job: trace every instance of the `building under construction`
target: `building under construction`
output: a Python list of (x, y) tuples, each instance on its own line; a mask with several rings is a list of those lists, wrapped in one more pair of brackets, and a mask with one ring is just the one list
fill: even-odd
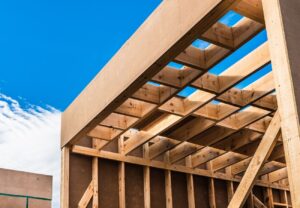
[[(299, 133), (300, 69), (299, 43), (300, 39), (300, 0), (164, 0), (67, 109), (62, 115), (62, 170), (61, 203), (62, 208), (88, 207), (115, 208), (200, 208), (210, 207), (214, 208), (265, 207), (273, 208), (286, 207), (300, 208), (300, 137)], [(245, 45), (254, 45), (250, 42), (262, 32), (266, 32), (267, 40), (240, 58), (236, 56)], [(222, 21), (229, 11), (242, 16), (233, 26)], [(195, 41), (205, 42), (207, 47), (195, 47)], [(227, 66), (216, 74), (216, 68)], [(262, 73), (266, 67), (272, 67), (270, 71)], [(228, 64), (228, 59), (236, 59), (233, 63)]]

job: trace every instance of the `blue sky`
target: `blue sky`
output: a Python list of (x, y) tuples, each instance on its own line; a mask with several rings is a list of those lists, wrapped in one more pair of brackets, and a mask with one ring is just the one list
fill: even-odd
[(137, 0), (124, 1), (120, 0), (101, 1), (97, 0), (84, 1), (80, 0), (8, 0), (0, 3), (0, 83), (0, 92), (16, 98), (21, 97), (31, 103), (42, 105), (48, 104), (60, 110), (64, 110), (68, 105), (80, 92), (131, 35), (159, 4), (160, 0), (143, 1)]

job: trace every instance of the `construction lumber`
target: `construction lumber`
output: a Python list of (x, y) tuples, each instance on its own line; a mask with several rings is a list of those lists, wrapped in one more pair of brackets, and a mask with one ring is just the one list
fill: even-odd
[(270, 1), (262, 1), (264, 12), (268, 38), (270, 41), (270, 51), (276, 86), (276, 92), (278, 101), (278, 105), (281, 118), (283, 141), (285, 152), (285, 157), (287, 164), (288, 176), (292, 199), (292, 203), (293, 207), (300, 207), (300, 200), (299, 196), (300, 192), (300, 180), (299, 176), (300, 170), (299, 162), (300, 158), (300, 139), (299, 116), (299, 86), (298, 71), (300, 63), (298, 49), (296, 42), (300, 34), (300, 25), (299, 20), (300, 16), (299, 12), (300, 6), (300, 2), (296, 0), (287, 1), (277, 0), (272, 0)]
[[(227, 11), (227, 9), (239, 1), (229, 0), (209, 0), (204, 2), (196, 0), (185, 0), (183, 1), (163, 1), (148, 19), (127, 42), (107, 65), (101, 71), (88, 86), (67, 109), (63, 114), (62, 119), (62, 140), (61, 145), (64, 146), (72, 140), (83, 136), (103, 120), (108, 114), (133, 93), (144, 84), (144, 80), (154, 75), (174, 58), (177, 56), (180, 51), (188, 47), (191, 42), (197, 37), (197, 34), (202, 33), (206, 30)], [(107, 85), (113, 83), (118, 83), (108, 90)], [(189, 11), (188, 18), (183, 14)]]
[(268, 158), (272, 151), (277, 141), (278, 135), (279, 137), (280, 127), (281, 123), (279, 113), (278, 111), (273, 118), (265, 134), (262, 139), (260, 144), (251, 161), (232, 199), (228, 207), (233, 208), (242, 207), (246, 200), (254, 184), (256, 178), (264, 163)]

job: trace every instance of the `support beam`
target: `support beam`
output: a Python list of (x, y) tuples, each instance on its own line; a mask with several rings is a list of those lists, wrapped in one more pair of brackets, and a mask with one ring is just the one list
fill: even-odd
[[(98, 181), (99, 173), (98, 161), (98, 157), (94, 157), (92, 160), (92, 174), (93, 192), (93, 198), (92, 207), (94, 208), (98, 208), (99, 206), (99, 200), (98, 185), (99, 187)], [(97, 140), (99, 139), (93, 139), (93, 147), (97, 149), (98, 149), (98, 144)]]
[(170, 170), (166, 170), (165, 173), (165, 184), (166, 200), (166, 208), (173, 208), (172, 191), (171, 176), (171, 172)]
[(300, 129), (299, 125), (300, 101), (300, 87), (299, 83), (300, 79), (299, 74), (300, 63), (299, 54), (299, 45), (295, 43), (299, 42), (300, 32), (300, 2), (297, 0), (291, 0), (287, 1), (283, 0), (262, 0), (268, 39), (269, 39), (270, 53), (275, 83), (279, 110), (281, 118), (282, 131), (285, 154), (287, 165), (289, 182), (293, 207), (300, 207), (300, 176), (299, 178), (300, 168), (299, 164), (300, 158)]
[(63, 208), (69, 207), (69, 176), (70, 158), (70, 148), (66, 146), (62, 148), (61, 153), (61, 194), (60, 207)]
[(121, 208), (125, 208), (126, 205), (125, 200), (125, 164), (124, 162), (120, 162), (119, 165), (119, 171), (118, 175), (119, 179), (119, 207)]
[[(194, 208), (196, 207), (195, 202), (195, 197), (194, 182), (194, 178), (192, 174), (186, 174), (187, 180), (187, 185), (188, 201), (188, 208)], [(186, 163), (188, 167), (191, 167), (192, 166), (191, 161), (191, 156), (190, 156), (186, 158)]]
[[(146, 80), (153, 76), (177, 56), (180, 52), (186, 48), (201, 34), (207, 30), (233, 6), (240, 1), (234, 0), (209, 0), (205, 1), (193, 0), (183, 0), (181, 1), (163, 1), (160, 5), (137, 31), (118, 52), (93, 80), (88, 86), (65, 111), (62, 116), (62, 140), (61, 145), (63, 146), (83, 136), (101, 122), (110, 112), (116, 108), (140, 87), (144, 85)], [(107, 90), (107, 85), (114, 86)], [(188, 15), (183, 15), (188, 11)]]
[[(196, 168), (190, 168), (182, 165), (172, 164), (168, 162), (164, 162), (155, 160), (150, 160), (139, 157), (126, 155), (120, 155), (122, 154), (106, 151), (99, 151), (91, 148), (80, 146), (75, 145), (72, 149), (72, 153), (94, 157), (96, 156), (101, 158), (123, 162), (139, 165), (162, 169), (167, 170), (180, 172), (184, 173), (188, 173), (201, 176), (210, 177), (218, 179), (240, 182), (240, 179), (228, 175), (220, 172), (213, 173), (209, 170), (207, 170)], [(285, 190), (289, 188), (284, 184), (271, 184), (266, 181), (258, 180), (255, 184), (266, 187), (270, 187), (278, 189), (283, 189)]]
[(254, 184), (259, 172), (263, 166), (263, 165), (268, 158), (272, 151), (277, 141), (279, 135), (280, 129), (280, 117), (278, 112), (276, 112), (265, 134), (262, 139), (260, 144), (257, 149), (257, 150), (252, 159), (235, 193), (228, 207), (231, 208), (238, 208), (242, 207), (246, 200)]

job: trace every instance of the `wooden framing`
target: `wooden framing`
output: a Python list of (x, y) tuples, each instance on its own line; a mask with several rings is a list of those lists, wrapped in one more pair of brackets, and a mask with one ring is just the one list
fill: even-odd
[[(300, 8), (299, 3), (295, 0), (285, 3), (281, 0), (180, 0), (163, 2), (69, 107), (62, 115), (62, 207), (130, 207), (165, 207), (169, 208), (184, 207), (193, 208), (200, 207), (292, 207), (300, 207), (299, 196), (300, 181), (297, 176), (300, 172), (297, 162), (300, 154), (297, 78), (296, 70), (300, 64), (295, 47), (295, 35), (300, 33), (299, 14), (294, 8)], [(229, 58), (265, 28), (269, 39), (219, 73), (214, 73), (213, 69), (220, 67), (220, 63)], [(243, 16), (232, 26), (223, 23), (219, 20), (231, 10)], [(195, 46), (193, 41), (201, 39), (208, 42), (207, 47), (201, 48)], [(272, 66), (272, 71), (261, 74), (268, 66)], [(288, 12), (292, 21), (282, 14)], [(179, 67), (169, 64), (175, 62)]]

